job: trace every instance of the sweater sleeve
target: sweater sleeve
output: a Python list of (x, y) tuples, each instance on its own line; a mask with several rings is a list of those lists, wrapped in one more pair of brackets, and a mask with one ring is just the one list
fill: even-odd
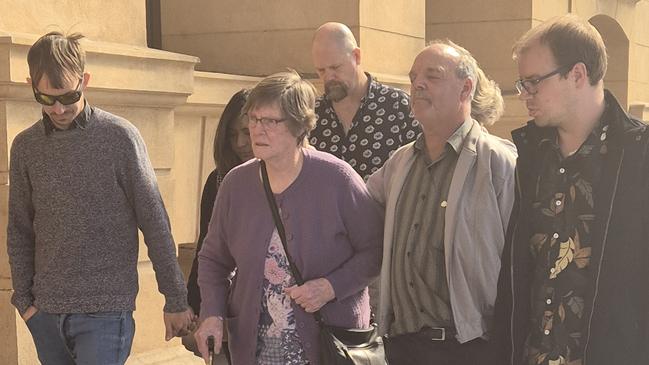
[(200, 317), (204, 319), (211, 316), (220, 316), (226, 318), (226, 300), (228, 293), (230, 275), (237, 265), (228, 248), (228, 241), (226, 216), (229, 210), (230, 200), (228, 191), (231, 185), (229, 183), (231, 176), (226, 176), (219, 189), (207, 233), (198, 256), (198, 282), (201, 296)]
[(382, 256), (383, 222), (381, 211), (368, 192), (361, 178), (350, 169), (350, 173), (347, 177), (345, 186), (340, 187), (339, 201), (340, 213), (346, 229), (354, 254), (341, 266), (326, 277), (335, 291), (336, 299), (341, 300), (360, 291), (371, 283), (379, 274)]
[(132, 127), (128, 132), (128, 142), (123, 151), (127, 154), (124, 158), (125, 167), (123, 188), (133, 208), (139, 228), (142, 232), (148, 249), (148, 255), (151, 260), (160, 292), (165, 296), (164, 312), (180, 312), (187, 309), (187, 293), (184, 281), (176, 255), (176, 248), (171, 232), (170, 222), (158, 187), (156, 177), (148, 156), (145, 144), (136, 128)]
[(10, 156), (10, 174), (7, 241), (8, 254), (14, 292), (11, 301), (21, 314), (25, 312), (27, 308), (33, 304), (32, 288), (34, 275), (35, 237), (33, 224), (34, 216), (34, 208), (32, 204), (31, 185), (21, 148), (19, 147), (20, 141), (18, 136), (12, 146)]

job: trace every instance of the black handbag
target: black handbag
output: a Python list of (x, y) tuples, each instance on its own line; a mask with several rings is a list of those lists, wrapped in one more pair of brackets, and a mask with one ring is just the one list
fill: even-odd
[[(386, 365), (384, 349), (384, 344), (375, 324), (368, 329), (350, 329), (331, 326), (325, 323), (320, 311), (313, 313), (320, 330), (319, 342), (320, 346), (320, 365)], [(285, 231), (270, 185), (265, 162), (260, 160), (262, 179), (266, 195), (273, 218), (284, 249), (291, 272), (298, 285), (305, 284), (289, 253), (286, 241)]]

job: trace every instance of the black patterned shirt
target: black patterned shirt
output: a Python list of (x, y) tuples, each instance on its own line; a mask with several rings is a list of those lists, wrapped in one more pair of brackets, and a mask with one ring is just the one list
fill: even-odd
[(526, 363), (535, 365), (568, 364), (582, 364), (587, 316), (584, 312), (586, 293), (591, 280), (590, 271), (596, 269), (591, 266), (591, 248), (599, 243), (592, 242), (595, 216), (593, 193), (600, 179), (602, 155), (607, 153), (606, 133), (609, 127), (604, 123), (600, 123), (576, 152), (565, 158), (561, 154), (555, 129), (547, 129), (539, 144), (541, 172), (537, 180), (532, 212), (533, 234), (529, 242), (534, 264), (534, 276), (532, 288), (530, 330), (525, 347)]
[(403, 91), (380, 83), (366, 73), (369, 81), (366, 96), (362, 98), (360, 106), (353, 119), (351, 127), (346, 134), (343, 125), (338, 118), (331, 102), (322, 96), (316, 100), (315, 109), (317, 116), (317, 124), (315, 128), (310, 134), (310, 143), (318, 150), (330, 153), (347, 162), (367, 181), (370, 175), (381, 167), (394, 151), (399, 147), (415, 140), (420, 132), (419, 124), (412, 116), (409, 104), (409, 96)]

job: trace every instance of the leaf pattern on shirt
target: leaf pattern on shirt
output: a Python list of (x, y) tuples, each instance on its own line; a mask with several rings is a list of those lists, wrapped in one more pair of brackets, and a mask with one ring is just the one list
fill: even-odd
[(578, 318), (582, 318), (583, 314), (584, 306), (584, 299), (578, 296), (571, 296), (569, 300), (568, 298), (567, 304), (568, 306), (571, 310)]
[(577, 219), (581, 221), (582, 227), (584, 231), (586, 234), (590, 234), (590, 225), (595, 219), (595, 215), (593, 214), (582, 214), (577, 216)]
[(538, 159), (539, 169), (535, 184), (529, 187), (532, 196), (530, 221), (532, 228), (529, 242), (534, 264), (534, 279), (531, 289), (531, 302), (530, 331), (525, 341), (524, 356), (526, 365), (547, 365), (552, 364), (583, 365), (584, 343), (582, 339), (586, 316), (584, 303), (589, 291), (593, 250), (595, 225), (594, 195), (601, 177), (600, 131), (594, 131), (575, 154), (566, 157), (561, 154), (555, 131), (545, 132), (545, 143), (539, 143)]
[(585, 248), (579, 249), (575, 254), (574, 260), (575, 264), (579, 269), (584, 268), (589, 265), (591, 256), (591, 247), (587, 247)]
[(561, 272), (573, 261), (574, 257), (575, 245), (573, 239), (569, 238), (568, 240), (560, 243), (559, 254), (554, 266), (554, 270), (551, 270), (550, 279), (555, 279), (560, 272)]
[(563, 356), (559, 356), (559, 358), (555, 360), (549, 360), (548, 365), (566, 365), (565, 358), (564, 360)]
[(586, 247), (582, 248), (580, 237), (578, 228), (576, 229), (574, 235), (574, 239), (575, 252), (573, 260), (577, 268), (582, 269), (589, 265), (590, 261), (591, 253), (591, 247)]
[(588, 182), (582, 178), (579, 178), (575, 183), (575, 185), (580, 191), (583, 196), (586, 200), (590, 207), (592, 208), (594, 207), (593, 194), (592, 185)]
[(560, 304), (557, 311), (561, 322), (564, 322), (566, 317), (566, 313), (565, 308), (563, 304), (564, 303), (560, 303)]
[(546, 242), (549, 236), (548, 234), (542, 233), (536, 233), (538, 234), (534, 234), (530, 240), (530, 245), (532, 252), (532, 254), (537, 255), (541, 252), (540, 251)]
[(536, 364), (541, 364), (544, 362), (548, 355), (547, 353), (538, 353), (533, 356), (533, 363)]
[(571, 185), (569, 189), (571, 201), (571, 203), (574, 203), (576, 199), (576, 189), (574, 185)]

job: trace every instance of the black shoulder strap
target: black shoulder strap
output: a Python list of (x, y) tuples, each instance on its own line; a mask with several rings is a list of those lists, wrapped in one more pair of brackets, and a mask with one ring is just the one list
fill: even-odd
[(273, 216), (274, 222), (279, 234), (290, 269), (298, 285), (303, 285), (304, 282), (301, 275), (289, 253), (286, 241), (285, 229), (283, 225), (275, 199), (271, 189), (266, 167), (265, 162), (260, 159), (262, 178), (267, 200)]
[[(288, 247), (287, 247), (285, 231), (274, 196), (271, 188), (265, 163), (262, 159), (260, 161), (262, 180), (267, 199), (274, 221), (276, 227), (278, 231), (290, 269), (296, 282), (300, 286), (304, 284), (303, 279), (292, 258), (289, 253)], [(324, 324), (320, 311), (317, 311), (313, 313), (316, 320), (320, 325)]]

